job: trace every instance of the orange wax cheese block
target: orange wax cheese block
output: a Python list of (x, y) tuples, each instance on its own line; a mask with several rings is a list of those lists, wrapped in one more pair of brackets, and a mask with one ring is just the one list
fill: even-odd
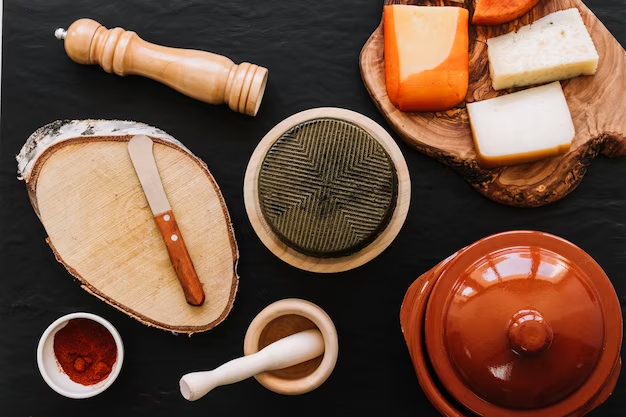
[(492, 168), (536, 161), (568, 152), (575, 136), (575, 127), (560, 82), (556, 81), (546, 85), (527, 89), (494, 98), (468, 104), (467, 108), (479, 164), (485, 168)]
[(464, 101), (467, 93), (469, 80), (469, 49), (468, 31), (469, 11), (463, 8), (448, 6), (389, 5), (384, 7), (383, 23), (384, 43), (384, 62), (387, 93), (392, 104), (402, 111), (443, 111), (451, 109)]
[(540, 0), (477, 0), (472, 19), (472, 24), (477, 25), (483, 25), (487, 26), (498, 25), (512, 21), (525, 15), (530, 11), (538, 4)]

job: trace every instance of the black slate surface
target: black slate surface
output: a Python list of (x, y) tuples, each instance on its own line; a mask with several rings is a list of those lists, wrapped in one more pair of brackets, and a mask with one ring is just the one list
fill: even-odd
[[(0, 140), (0, 415), (5, 416), (240, 416), (339, 416), (348, 415), (439, 416), (419, 387), (400, 329), (398, 314), (405, 291), (415, 278), (461, 247), (490, 234), (513, 229), (536, 229), (560, 235), (588, 251), (608, 273), (622, 302), (626, 301), (626, 159), (597, 158), (577, 191), (560, 202), (538, 209), (514, 209), (484, 199), (448, 168), (412, 150), (398, 140), (408, 163), (412, 181), (412, 204), (407, 221), (396, 241), (379, 257), (359, 269), (334, 275), (316, 275), (297, 270), (274, 257), (257, 238), (245, 214), (241, 187), (248, 160), (260, 138), (281, 120), (301, 110), (322, 106), (338, 106), (361, 112), (390, 129), (374, 106), (361, 81), (358, 65), (359, 51), (381, 19), (381, 1), (245, 1), (172, 0), (166, 1), (4, 0), (2, 110)], [(223, 192), (231, 214), (241, 254), (240, 288), (232, 311), (226, 321), (213, 330), (188, 338), (149, 328), (84, 292), (55, 259), (44, 239), (46, 235), (29, 202), (24, 183), (17, 180), (15, 156), (32, 131), (49, 122), (69, 118), (124, 118), (156, 125), (176, 137), (207, 163)], [(247, 61), (268, 67), (270, 76), (266, 96), (256, 119), (232, 112), (225, 106), (213, 106), (195, 101), (149, 79), (108, 75), (101, 68), (76, 65), (65, 55), (62, 43), (53, 37), (54, 30), (82, 17), (92, 17), (108, 27), (119, 26), (132, 30), (148, 41), (169, 46), (201, 49), (225, 55), (236, 62)], [(318, 303), (334, 319), (340, 339), (340, 357), (333, 375), (323, 386), (307, 395), (286, 398), (265, 389), (253, 379), (218, 389), (197, 402), (185, 402), (178, 390), (178, 379), (186, 372), (215, 367), (242, 354), (243, 337), (252, 318), (269, 303), (287, 297), (299, 297)], [(126, 347), (126, 360), (116, 384), (100, 396), (85, 400), (72, 400), (59, 396), (44, 383), (37, 370), (35, 351), (41, 332), (58, 317), (73, 311), (88, 311), (104, 316), (119, 329)], [(586, 2), (622, 44), (626, 46), (626, 3), (622, 0), (591, 0)], [(610, 399), (591, 416), (626, 416), (626, 379), (622, 377)]]

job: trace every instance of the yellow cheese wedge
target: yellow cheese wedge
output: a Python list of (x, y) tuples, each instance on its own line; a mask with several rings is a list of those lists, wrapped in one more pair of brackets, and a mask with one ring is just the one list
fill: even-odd
[(460, 7), (448, 7), (401, 5), (384, 6), (384, 55), (386, 86), (390, 101), (402, 111), (438, 111), (447, 110), (461, 103), (465, 98), (468, 87), (468, 70), (469, 64), (468, 41), (468, 10)]
[(565, 153), (569, 150), (575, 135), (575, 130), (571, 115), (559, 81), (542, 86), (531, 88), (495, 98), (467, 104), (467, 108), (479, 164), (486, 168), (526, 163)]

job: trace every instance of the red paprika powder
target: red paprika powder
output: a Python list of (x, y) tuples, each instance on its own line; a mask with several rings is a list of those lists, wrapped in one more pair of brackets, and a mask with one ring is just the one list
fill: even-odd
[(71, 380), (83, 385), (93, 385), (105, 379), (110, 373), (117, 358), (117, 347), (114, 339), (110, 332), (101, 324), (92, 320), (80, 318), (70, 320), (66, 326), (55, 334), (53, 347), (57, 359), (61, 367)]

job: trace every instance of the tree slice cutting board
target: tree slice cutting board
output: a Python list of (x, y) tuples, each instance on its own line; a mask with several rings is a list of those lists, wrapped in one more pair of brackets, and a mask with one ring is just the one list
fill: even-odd
[[(17, 157), (19, 178), (25, 181), (32, 204), (48, 235), (47, 241), (55, 256), (80, 283), (83, 289), (143, 323), (160, 329), (189, 334), (209, 330), (223, 321), (231, 310), (238, 286), (237, 264), (239, 255), (229, 214), (219, 188), (205, 164), (169, 134), (144, 124), (129, 121), (75, 120), (54, 122), (39, 129), (30, 136)], [(206, 296), (204, 304), (199, 307), (188, 305), (128, 153), (128, 141), (136, 134), (148, 135), (154, 142), (154, 155), (165, 190)]]
[[(382, 21), (363, 47), (360, 57), (360, 66), (363, 82), (381, 113), (403, 140), (422, 153), (451, 167), (479, 192), (494, 201), (508, 205), (526, 207), (540, 206), (557, 201), (571, 192), (578, 186), (592, 160), (601, 153), (611, 158), (626, 155), (626, 51), (591, 11), (579, 0), (542, 0), (533, 10), (523, 17), (508, 24), (492, 27), (470, 25), (470, 64), (469, 87), (465, 103), (447, 112), (419, 113), (401, 112), (389, 101), (386, 90), (384, 68), (383, 28)], [(596, 75), (561, 81), (577, 133), (569, 152), (565, 155), (527, 164), (490, 169), (483, 169), (478, 165), (466, 108), (466, 103), (484, 100), (523, 89), (493, 90), (489, 72), (486, 40), (518, 29), (550, 13), (574, 7), (578, 8), (589, 31), (600, 56), (599, 66)], [(472, 1), (403, 1), (385, 0), (385, 4), (410, 4), (426, 6), (460, 6), (473, 9)]]

